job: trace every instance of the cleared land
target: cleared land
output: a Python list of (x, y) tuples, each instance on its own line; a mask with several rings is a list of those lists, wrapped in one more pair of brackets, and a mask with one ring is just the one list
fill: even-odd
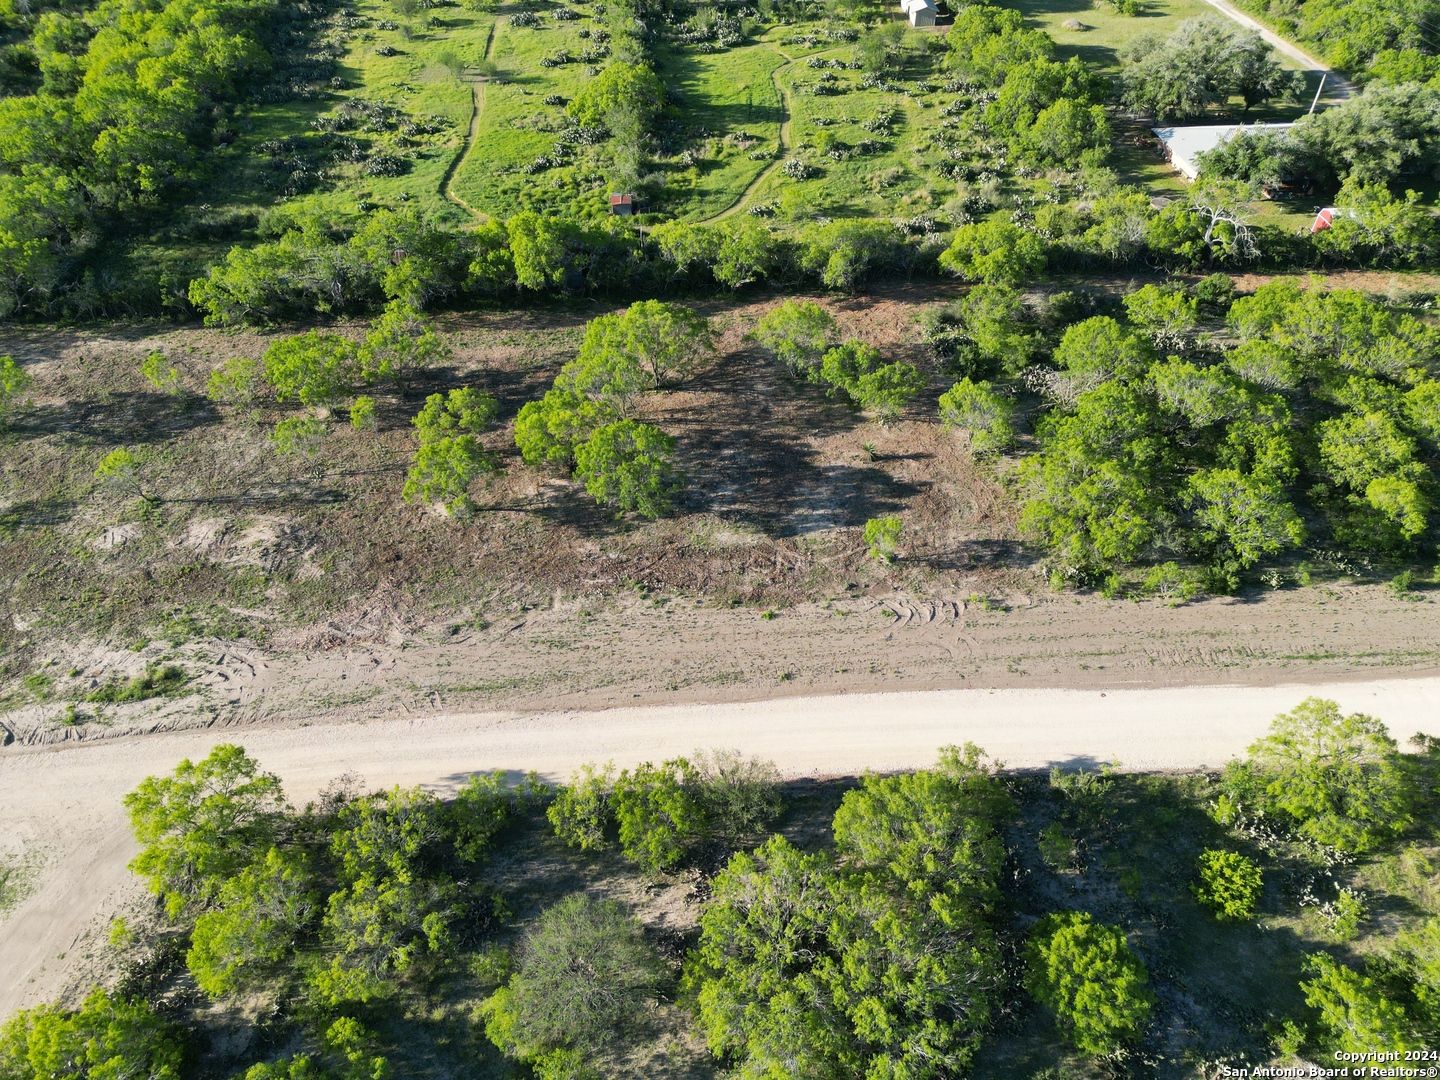
[[(1174, 607), (1050, 591), (1042, 557), (1017, 536), (1007, 468), (975, 460), (937, 423), (933, 399), (946, 384), (918, 339), (915, 314), (947, 292), (904, 290), (830, 304), (843, 330), (931, 370), (932, 386), (900, 423), (881, 427), (790, 378), (741, 339), (767, 302), (712, 308), (725, 333), (715, 365), (683, 389), (646, 404), (675, 436), (690, 484), (677, 516), (649, 524), (620, 522), (597, 508), (577, 484), (518, 462), (508, 422), (570, 356), (595, 306), (455, 318), (446, 325), (458, 347), (452, 363), (380, 402), (380, 431), (335, 430), (314, 463), (277, 456), (266, 423), (223, 417), (199, 392), (211, 368), (230, 355), (259, 355), (268, 337), (196, 330), (12, 331), (0, 344), (35, 372), (34, 407), (18, 418), (3, 468), (0, 550), (13, 617), (1, 631), (8, 660), (0, 723), (21, 742), (98, 737), (127, 730), (332, 711), (348, 715), (564, 703), (586, 708), (634, 701), (746, 699), (791, 693), (980, 685), (1123, 685), (1278, 679), (1378, 668), (1428, 669), (1440, 661), (1429, 586), (1396, 596), (1382, 585), (1394, 569), (1331, 565), (1312, 552), (1311, 586), (1286, 571), (1271, 588)], [(472, 384), (500, 397), (503, 423), (486, 438), (508, 467), (475, 493), (481, 509), (470, 522), (447, 521), (399, 497), (415, 443), (408, 420), (426, 392)], [(105, 490), (92, 476), (98, 461), (119, 445), (134, 447), (152, 504)], [(907, 524), (897, 563), (868, 559), (861, 533), (866, 519), (898, 511)], [(138, 374), (139, 359), (156, 346), (175, 362), (185, 383), (177, 395), (159, 395)]]

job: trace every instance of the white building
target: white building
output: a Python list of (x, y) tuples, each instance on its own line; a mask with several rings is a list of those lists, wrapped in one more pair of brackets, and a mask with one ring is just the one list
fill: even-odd
[(933, 0), (901, 0), (901, 8), (907, 16), (911, 27), (931, 27), (936, 26), (937, 8)]
[[(1236, 124), (1180, 127), (1153, 128), (1152, 132), (1159, 138), (1166, 151), (1170, 163), (1189, 180), (1194, 181), (1199, 175), (1198, 155), (1214, 149), (1237, 133), (1254, 134), (1265, 132), (1281, 132), (1293, 126), (1289, 123), (1276, 124), (1256, 123), (1249, 125)], [(907, 4), (918, 0), (906, 0)]]

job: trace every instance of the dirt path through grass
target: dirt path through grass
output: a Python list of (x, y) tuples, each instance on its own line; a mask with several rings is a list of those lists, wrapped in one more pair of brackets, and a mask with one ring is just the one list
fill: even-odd
[(727, 209), (697, 224), (710, 224), (730, 217), (745, 207), (755, 190), (784, 163), (791, 148), (790, 137), (792, 115), (789, 92), (780, 79), (780, 75), (795, 64), (796, 60), (773, 45), (768, 46), (787, 61), (772, 71), (769, 76), (780, 97), (783, 113), (778, 135), (779, 151), (777, 159), (760, 172), (745, 188), (738, 197)]
[(0, 752), (0, 819), (19, 842), (51, 852), (33, 894), (16, 909), (0, 935), (0, 1015), (77, 988), (86, 952), (98, 952), (109, 920), (140, 894), (125, 866), (136, 850), (126, 827), (120, 799), (147, 775), (170, 771), (182, 756), (197, 760), (219, 742), (242, 742), (266, 769), (281, 775), (291, 801), (301, 805), (343, 772), (357, 773), (368, 787), (421, 784), (448, 793), (478, 770), (537, 771), (552, 781), (565, 778), (580, 763), (612, 760), (620, 766), (681, 755), (700, 747), (732, 747), (775, 760), (787, 776), (842, 775), (924, 766), (941, 745), (973, 741), (1014, 767), (1089, 766), (1111, 760), (1138, 769), (1217, 767), (1262, 734), (1273, 717), (1312, 694), (1336, 699), (1344, 709), (1377, 715), (1403, 741), (1418, 729), (1435, 732), (1440, 710), (1440, 677), (1251, 687), (1227, 686), (1118, 690), (961, 690), (797, 698), (779, 701), (558, 712), (461, 714), (369, 723), (299, 725), (233, 731), (217, 728), (53, 749)]
[[(461, 166), (468, 157), (476, 142), (485, 103), (485, 82), (487, 76), (477, 75), (468, 77), (461, 76), (462, 80), (470, 83), (472, 94), (472, 110), (468, 130), (460, 148), (442, 178), (439, 193), (445, 198), (478, 219), (483, 219), (488, 216), (474, 209), (453, 191), (453, 181)], [(488, 62), (495, 35), (495, 22), (492, 21), (481, 60)]]

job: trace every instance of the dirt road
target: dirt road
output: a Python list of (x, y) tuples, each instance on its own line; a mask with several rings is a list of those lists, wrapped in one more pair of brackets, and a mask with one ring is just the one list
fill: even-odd
[(730, 747), (774, 759), (787, 775), (844, 774), (925, 765), (940, 745), (971, 740), (1012, 766), (1089, 765), (1111, 760), (1146, 769), (1218, 766), (1264, 731), (1273, 716), (1312, 694), (1335, 698), (1347, 709), (1379, 715), (1402, 740), (1422, 728), (1440, 732), (1440, 677), (1257, 687), (1225, 686), (1122, 690), (997, 689), (849, 695), (734, 704), (629, 708), (598, 712), (504, 713), (444, 715), (412, 720), (181, 732), (45, 749), (10, 749), (0, 753), (0, 818), (13, 842), (50, 852), (34, 892), (6, 921), (0, 943), (0, 1014), (72, 990), (88, 954), (96, 951), (109, 919), (140, 893), (124, 866), (135, 850), (125, 825), (120, 798), (146, 775), (169, 770), (180, 757), (200, 757), (221, 741), (239, 741), (284, 781), (291, 800), (303, 803), (340, 773), (355, 771), (371, 786), (422, 784), (444, 792), (478, 769), (534, 770), (558, 780), (582, 762), (656, 760), (704, 746)]

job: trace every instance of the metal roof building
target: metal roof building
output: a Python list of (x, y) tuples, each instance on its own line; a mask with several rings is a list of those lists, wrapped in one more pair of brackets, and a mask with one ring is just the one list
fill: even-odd
[(1179, 127), (1158, 127), (1151, 130), (1160, 140), (1172, 165), (1189, 180), (1194, 181), (1199, 175), (1198, 155), (1212, 150), (1237, 133), (1253, 134), (1286, 131), (1294, 125), (1287, 123), (1275, 124), (1255, 123)]

